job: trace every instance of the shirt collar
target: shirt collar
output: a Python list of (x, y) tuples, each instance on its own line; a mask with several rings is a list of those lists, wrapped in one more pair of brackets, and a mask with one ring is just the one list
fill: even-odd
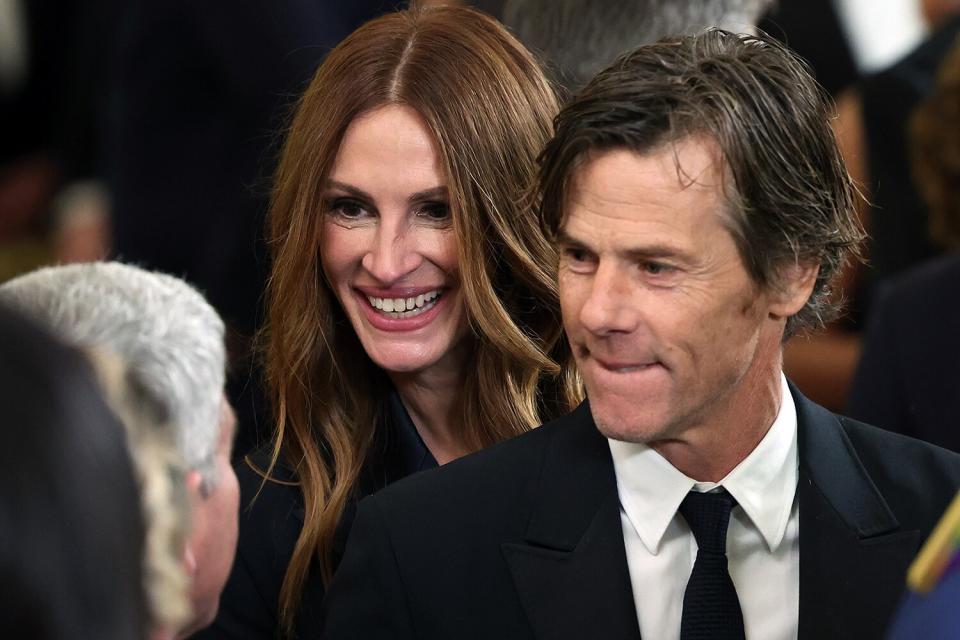
[(775, 550), (783, 540), (796, 490), (798, 471), (796, 407), (785, 378), (781, 373), (781, 402), (777, 416), (765, 436), (749, 455), (718, 483), (698, 483), (675, 468), (658, 453), (645, 445), (608, 439), (613, 461), (622, 508), (650, 554), (657, 554), (664, 534), (687, 493), (693, 489), (704, 491), (720, 485), (731, 494), (760, 533), (771, 551)]

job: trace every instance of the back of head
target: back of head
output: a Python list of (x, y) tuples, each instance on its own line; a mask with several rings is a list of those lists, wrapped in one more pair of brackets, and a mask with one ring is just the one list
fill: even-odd
[(155, 403), (163, 421), (174, 427), (176, 441), (188, 468), (200, 471), (208, 482), (215, 482), (213, 455), (217, 440), (221, 400), (225, 374), (224, 326), (216, 312), (195, 289), (177, 278), (118, 263), (104, 262), (43, 268), (16, 278), (0, 286), (0, 299), (40, 322), (66, 341), (76, 346), (102, 348), (121, 357), (148, 397)]
[(504, 9), (504, 21), (525, 45), (542, 55), (560, 83), (574, 91), (586, 84), (594, 75), (622, 53), (641, 45), (650, 44), (667, 36), (694, 34), (714, 26), (736, 32), (752, 33), (760, 17), (773, 4), (773, 0), (592, 0), (507, 0)]
[(142, 584), (141, 560), (144, 531), (140, 516), (138, 493), (122, 427), (104, 402), (84, 357), (5, 308), (0, 308), (0, 398), (3, 408), (4, 447), (0, 451), (0, 524), (0, 637), (45, 640), (84, 638), (119, 640), (145, 637), (148, 619)]
[[(703, 137), (716, 143), (724, 160), (726, 207), (724, 222), (736, 242), (745, 267), (757, 285), (777, 287), (781, 269), (800, 263), (820, 265), (815, 287), (805, 307), (787, 322), (786, 337), (801, 329), (816, 327), (836, 311), (837, 302), (829, 300), (829, 286), (864, 235), (853, 208), (855, 192), (829, 125), (831, 115), (828, 101), (802, 61), (772, 40), (712, 30), (698, 35), (666, 40), (630, 51), (599, 74), (563, 109), (557, 120), (557, 132), (541, 156), (541, 217), (548, 234), (555, 234), (562, 222), (571, 176), (588, 153), (623, 148), (645, 154), (686, 138)], [(696, 177), (678, 175), (689, 182)]]

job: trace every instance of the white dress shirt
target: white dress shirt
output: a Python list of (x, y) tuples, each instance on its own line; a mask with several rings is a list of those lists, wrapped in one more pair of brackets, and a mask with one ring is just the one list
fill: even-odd
[(690, 490), (707, 491), (723, 486), (741, 506), (732, 510), (727, 538), (728, 568), (741, 605), (747, 639), (793, 640), (797, 638), (799, 595), (799, 529), (796, 496), (798, 469), (796, 408), (785, 379), (782, 375), (781, 405), (774, 423), (756, 448), (719, 483), (699, 483), (680, 472), (655, 451), (645, 445), (609, 440), (620, 498), (623, 535), (641, 635), (648, 640), (675, 640), (679, 638), (684, 593), (697, 553), (697, 542), (677, 508)]

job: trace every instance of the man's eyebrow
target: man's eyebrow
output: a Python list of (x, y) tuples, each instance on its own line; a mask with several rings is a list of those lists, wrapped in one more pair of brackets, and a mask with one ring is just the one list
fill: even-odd
[[(664, 258), (672, 258), (692, 263), (692, 257), (686, 252), (675, 246), (661, 243), (655, 243), (638, 247), (619, 250), (618, 253), (633, 260)], [(560, 246), (582, 248), (592, 252), (591, 247), (586, 243), (573, 237), (561, 229), (555, 236), (555, 242)]]
[(663, 244), (653, 244), (626, 250), (623, 253), (633, 259), (672, 258), (690, 262), (691, 257), (685, 252), (674, 246)]
[(557, 245), (572, 247), (586, 247), (585, 243), (572, 237), (565, 230), (559, 230), (555, 236), (555, 241)]

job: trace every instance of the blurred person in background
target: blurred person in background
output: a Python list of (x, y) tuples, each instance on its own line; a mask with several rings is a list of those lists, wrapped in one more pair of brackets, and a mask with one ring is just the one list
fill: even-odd
[(236, 543), (238, 500), (237, 480), (229, 461), (236, 420), (224, 396), (225, 359), (223, 322), (199, 292), (178, 278), (117, 263), (95, 263), (43, 268), (0, 285), (0, 299), (35, 319), (72, 345), (107, 350), (122, 358), (170, 427), (185, 468), (185, 488), (190, 504), (190, 523), (182, 560), (190, 578), (191, 617), (181, 634), (208, 625), (216, 613), (221, 592), (232, 562)]
[(0, 394), (5, 416), (0, 423), (5, 444), (0, 453), (0, 631), (0, 638), (129, 640), (148, 637), (149, 611), (143, 588), (142, 566), (144, 534), (138, 490), (122, 427), (104, 402), (88, 362), (80, 353), (69, 348), (6, 307), (0, 309)]
[(889, 68), (870, 74), (838, 97), (834, 126), (848, 169), (867, 199), (859, 207), (861, 220), (869, 235), (865, 248), (866, 264), (852, 265), (841, 277), (835, 296), (848, 300), (849, 315), (830, 324), (824, 331), (791, 341), (785, 350), (785, 368), (798, 386), (821, 404), (838, 411), (847, 405), (854, 374), (860, 355), (862, 332), (869, 323), (876, 293), (886, 281), (907, 269), (936, 255), (944, 250), (928, 234), (928, 210), (911, 175), (908, 121), (915, 108), (933, 92), (938, 68), (960, 32), (960, 0), (920, 0), (919, 5), (932, 32), (926, 40)]
[(320, 605), (328, 581), (338, 566), (357, 500), (394, 481), (506, 439), (566, 410), (578, 392), (561, 332), (555, 279), (556, 253), (539, 228), (527, 195), (535, 180), (535, 158), (550, 135), (557, 99), (532, 55), (495, 20), (472, 9), (442, 6), (390, 14), (365, 24), (329, 54), (301, 99), (287, 137), (275, 185), (268, 233), (273, 260), (268, 299), (266, 366), (276, 423), (274, 444), (239, 466), (243, 509), (238, 554), (218, 619), (202, 638), (317, 637)]
[(571, 92), (578, 90), (619, 55), (638, 46), (652, 43), (666, 36), (697, 33), (711, 27), (720, 27), (736, 32), (753, 33), (760, 18), (772, 4), (772, 0), (637, 0), (627, 2), (619, 0), (506, 0), (503, 9), (503, 21), (528, 48), (542, 56), (557, 82)]
[(74, 0), (1, 0), (0, 5), (0, 281), (51, 260), (52, 249), (47, 238), (56, 226), (54, 212), (60, 205), (58, 195), (64, 184), (72, 179), (90, 157), (88, 139), (81, 145), (75, 143), (93, 128), (90, 119), (78, 118), (80, 107), (94, 103), (96, 92), (88, 85), (75, 92), (74, 78), (79, 69), (77, 54), (90, 4), (100, 5), (107, 0), (84, 3)]
[(850, 416), (960, 452), (960, 323), (960, 152), (960, 40), (955, 39), (952, 50), (941, 65), (935, 91), (913, 114), (909, 134), (911, 157), (916, 184), (929, 210), (929, 236), (947, 255), (916, 266), (889, 280), (881, 290), (868, 320), (861, 357), (849, 399)]

